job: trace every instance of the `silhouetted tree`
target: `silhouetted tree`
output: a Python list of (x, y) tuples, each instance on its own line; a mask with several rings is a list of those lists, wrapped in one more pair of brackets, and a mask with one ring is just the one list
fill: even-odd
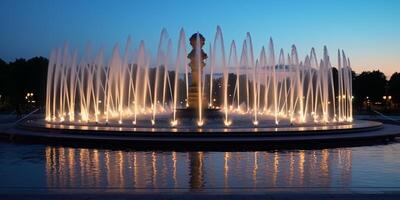
[(17, 59), (13, 62), (8, 63), (8, 64), (1, 60), (0, 63), (0, 93), (5, 100), (9, 104), (8, 107), (11, 108), (16, 108), (22, 105), (26, 104), (25, 97), (27, 93), (31, 93), (35, 94), (31, 100), (35, 100), (35, 106), (43, 106), (45, 102), (46, 79), (47, 73), (48, 59), (41, 57), (35, 57), (29, 60), (21, 59)]
[(389, 95), (393, 96), (392, 97), (392, 100), (396, 103), (400, 103), (400, 73), (396, 72), (391, 77), (389, 81)]
[(7, 93), (6, 89), (7, 81), (6, 83), (7, 76), (9, 73), (7, 71), (7, 63), (0, 59), (0, 96), (0, 105), (2, 106), (4, 105), (6, 101)]
[(355, 96), (355, 100), (357, 104), (359, 104), (363, 102), (367, 96), (372, 101), (381, 101), (383, 96), (385, 95), (385, 91), (387, 83), (386, 78), (384, 74), (378, 70), (379, 71), (372, 71), (363, 72), (359, 75), (355, 77), (353, 84), (353, 93)]

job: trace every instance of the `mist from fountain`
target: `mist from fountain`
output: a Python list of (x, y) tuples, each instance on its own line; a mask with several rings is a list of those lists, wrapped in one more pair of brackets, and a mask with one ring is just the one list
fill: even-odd
[[(293, 44), (287, 55), (282, 48), (277, 56), (272, 38), (260, 49), (259, 57), (255, 58), (251, 34), (247, 33), (242, 45), (241, 53), (237, 50), (235, 40), (230, 43), (227, 57), (225, 53), (225, 44), (221, 28), (217, 27), (214, 39), (210, 44), (206, 74), (199, 73), (197, 125), (201, 126), (211, 120), (205, 117), (204, 108), (219, 108), (223, 115), (221, 126), (227, 127), (235, 124), (239, 118), (234, 116), (251, 116), (253, 126), (260, 126), (261, 118), (269, 116), (278, 126), (281, 120), (287, 120), (292, 124), (349, 122), (353, 121), (352, 112), (352, 73), (349, 60), (343, 51), (338, 50), (337, 69), (332, 66), (327, 48), (323, 47), (323, 56), (319, 61), (314, 47), (302, 62), (298, 59), (297, 47)], [(136, 49), (132, 50), (132, 41), (129, 36), (122, 55), (118, 43), (114, 48), (111, 57), (107, 63), (102, 48), (93, 56), (90, 47), (80, 59), (76, 50), (71, 52), (68, 45), (53, 50), (51, 54), (48, 69), (46, 91), (46, 120), (50, 122), (75, 123), (108, 123), (117, 122), (121, 124), (129, 123), (139, 127), (143, 121), (149, 121), (152, 126), (158, 126), (159, 122), (167, 118), (170, 126), (176, 127), (183, 123), (176, 113), (177, 109), (184, 109), (188, 107), (190, 75), (188, 68), (186, 37), (184, 30), (180, 31), (178, 42), (175, 49), (165, 28), (161, 32), (155, 64), (151, 64), (152, 57), (142, 40)], [(196, 62), (202, 62), (200, 58), (200, 45), (197, 45)], [(199, 36), (196, 42), (200, 43)]]

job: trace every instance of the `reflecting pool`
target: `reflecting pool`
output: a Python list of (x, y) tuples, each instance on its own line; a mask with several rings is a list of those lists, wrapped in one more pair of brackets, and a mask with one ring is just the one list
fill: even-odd
[(0, 189), (15, 188), (68, 189), (72, 188), (89, 189), (97, 188), (126, 190), (135, 189), (177, 189), (181, 190), (204, 189), (214, 189), (227, 190), (231, 189), (294, 188), (322, 188), (348, 190), (378, 190), (387, 189), (400, 191), (400, 142), (398, 140), (392, 144), (369, 146), (312, 150), (301, 150), (242, 152), (166, 152), (77, 148), (31, 144), (15, 144), (0, 142)]

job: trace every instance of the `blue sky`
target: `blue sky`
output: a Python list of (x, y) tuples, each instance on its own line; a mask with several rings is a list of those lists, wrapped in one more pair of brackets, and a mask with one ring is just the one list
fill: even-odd
[(128, 35), (132, 36), (135, 46), (142, 38), (149, 49), (156, 49), (161, 29), (165, 27), (176, 44), (180, 28), (184, 28), (187, 35), (199, 31), (207, 38), (207, 42), (212, 41), (218, 24), (222, 27), (226, 47), (234, 38), (240, 45), (245, 37), (246, 32), (251, 32), (256, 53), (266, 43), (269, 37), (273, 38), (277, 48), (284, 48), (287, 52), (291, 45), (295, 43), (302, 56), (308, 53), (311, 47), (316, 47), (320, 56), (323, 45), (327, 45), (333, 58), (338, 48), (345, 50), (352, 62), (353, 68), (357, 71), (379, 69), (389, 75), (395, 71), (400, 71), (400, 1), (396, 0), (278, 0), (273, 1), (263, 0), (207, 0), (195, 1), (173, 0), (42, 0), (0, 0), (0, 57), (8, 62), (20, 57), (27, 58), (35, 56), (49, 56), (51, 50), (62, 45), (65, 41), (75, 48), (82, 49), (89, 42), (96, 47), (104, 47), (110, 51), (116, 42), (124, 43)]

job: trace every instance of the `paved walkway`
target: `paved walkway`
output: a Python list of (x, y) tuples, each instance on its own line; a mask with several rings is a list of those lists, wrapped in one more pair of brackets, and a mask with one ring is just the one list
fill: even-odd
[(355, 115), (354, 118), (360, 120), (364, 120), (379, 121), (387, 124), (391, 124), (400, 125), (400, 115), (385, 115), (381, 113), (377, 112), (376, 111), (376, 115)]

